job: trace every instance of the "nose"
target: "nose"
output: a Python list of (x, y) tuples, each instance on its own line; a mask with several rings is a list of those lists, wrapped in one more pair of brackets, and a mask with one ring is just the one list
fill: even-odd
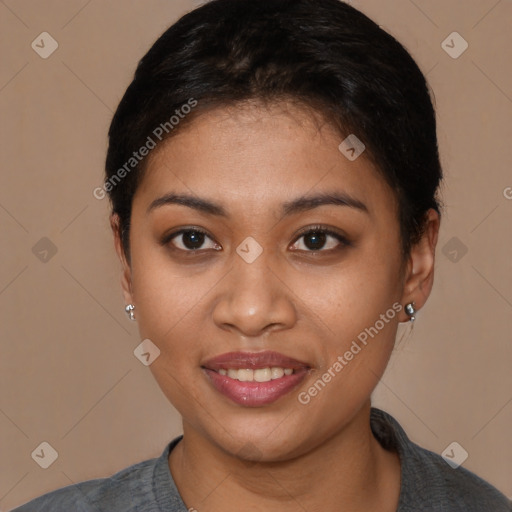
[(236, 331), (240, 334), (249, 337), (260, 337), (268, 331), (275, 330), (289, 329), (295, 324), (297, 317), (293, 299), (294, 295), (291, 289), (285, 282), (285, 278), (270, 266), (264, 251), (254, 262), (248, 263), (235, 254), (233, 268), (221, 282), (218, 297), (213, 312), (213, 320), (221, 329)]

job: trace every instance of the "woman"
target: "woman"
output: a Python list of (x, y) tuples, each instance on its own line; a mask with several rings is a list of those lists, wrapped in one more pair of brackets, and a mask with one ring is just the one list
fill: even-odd
[(184, 16), (161, 36), (139, 63), (134, 79), (120, 103), (110, 127), (105, 186), (96, 193), (109, 193), (112, 203), (111, 226), (123, 270), (122, 283), (128, 317), (137, 322), (143, 341), (141, 352), (164, 393), (183, 417), (183, 435), (169, 443), (159, 458), (138, 463), (106, 479), (94, 480), (57, 490), (20, 507), (17, 511), (223, 511), (242, 510), (319, 511), (511, 511), (507, 498), (477, 476), (412, 443), (394, 418), (371, 406), (371, 394), (387, 366), (399, 323), (412, 321), (431, 293), (441, 208), (437, 193), (442, 176), (437, 147), (435, 114), (423, 74), (403, 47), (366, 16), (339, 0), (215, 0)]

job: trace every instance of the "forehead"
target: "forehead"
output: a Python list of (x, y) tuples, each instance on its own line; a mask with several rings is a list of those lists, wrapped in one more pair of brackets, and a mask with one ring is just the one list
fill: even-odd
[(179, 192), (215, 199), (223, 204), (228, 214), (241, 208), (258, 213), (277, 206), (300, 195), (327, 192), (331, 190), (341, 191), (367, 204), (370, 215), (382, 214), (384, 209), (395, 210), (395, 195), (364, 153), (352, 162), (338, 149), (343, 138), (333, 126), (325, 121), (319, 113), (292, 103), (281, 102), (263, 106), (257, 102), (205, 111), (196, 117), (175, 135), (161, 143), (148, 157), (146, 172), (133, 201), (148, 204), (158, 197), (170, 192)]

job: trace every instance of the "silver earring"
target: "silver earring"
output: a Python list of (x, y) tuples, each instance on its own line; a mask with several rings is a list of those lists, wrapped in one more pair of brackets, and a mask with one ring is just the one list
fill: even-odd
[(414, 313), (415, 314), (417, 310), (414, 307), (414, 302), (410, 303), (408, 303), (405, 307), (406, 314), (410, 317), (409, 319), (412, 323), (415, 319)]
[(133, 304), (130, 304), (125, 307), (125, 311), (128, 317), (131, 321), (135, 321), (134, 311), (135, 307)]

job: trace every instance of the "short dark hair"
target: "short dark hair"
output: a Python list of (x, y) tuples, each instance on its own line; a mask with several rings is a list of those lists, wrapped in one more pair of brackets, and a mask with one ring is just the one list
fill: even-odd
[[(426, 79), (413, 59), (400, 43), (360, 11), (339, 0), (213, 0), (185, 15), (164, 32), (140, 61), (134, 76), (115, 113), (109, 131), (109, 143), (106, 161), (106, 176), (113, 214), (119, 215), (119, 227), (125, 253), (129, 257), (129, 230), (133, 196), (143, 175), (147, 158), (134, 162), (132, 153), (152, 139), (165, 140), (206, 110), (252, 100), (271, 102), (291, 99), (321, 114), (344, 137), (354, 133), (366, 146), (364, 155), (371, 161), (396, 194), (404, 261), (424, 232), (426, 211), (432, 207), (441, 215), (441, 203), (437, 194), (442, 175), (437, 143), (435, 113)], [(175, 125), (168, 121), (187, 104), (196, 107)], [(133, 171), (125, 165), (132, 157)], [(125, 172), (121, 181), (119, 172), (124, 166)]]

